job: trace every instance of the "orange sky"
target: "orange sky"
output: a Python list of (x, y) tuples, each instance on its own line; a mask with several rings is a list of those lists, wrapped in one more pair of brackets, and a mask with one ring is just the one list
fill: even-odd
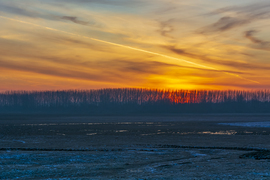
[(270, 88), (270, 79), (269, 74), (270, 64), (269, 60), (270, 54), (270, 11), (269, 13), (270, 3), (260, 0), (245, 0), (220, 2), (212, 0), (191, 0), (187, 2), (181, 2), (165, 0), (146, 1), (138, 0), (125, 1), (121, 0), (93, 0), (89, 1), (81, 0), (26, 0), (22, 1), (12, 0), (0, 0), (0, 84), (0, 91), (13, 90), (42, 90), (87, 89), (129, 87), (173, 89), (266, 89)]

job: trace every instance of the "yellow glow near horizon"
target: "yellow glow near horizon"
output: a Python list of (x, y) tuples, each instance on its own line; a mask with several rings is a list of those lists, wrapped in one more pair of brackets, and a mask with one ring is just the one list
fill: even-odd
[(247, 90), (256, 89), (270, 89), (270, 78), (269, 74), (270, 64), (269, 59), (270, 53), (269, 49), (270, 13), (266, 8), (269, 3), (254, 0), (238, 2), (234, 1), (214, 2), (212, 0), (179, 2), (163, 0), (159, 1), (147, 1), (135, 0), (131, 2), (123, 0), (101, 3), (97, 0), (89, 1), (63, 0), (59, 1), (51, 0), (24, 0), (23, 2), (15, 0), (0, 0), (0, 17), (1, 21), (0, 38), (0, 91), (7, 90), (20, 90), (92, 89), (125, 87), (132, 88), (207, 89), (243, 89)]
[(250, 81), (250, 82), (260, 84), (258, 81), (256, 81), (248, 79), (236, 74), (222, 71), (216, 68), (200, 64), (190, 61), (183, 59), (177, 58), (159, 53), (154, 52), (138, 48), (135, 48), (133, 47), (120, 44), (102, 40), (94, 38), (76, 34), (60, 30), (32, 23), (15, 19), (10, 18), (2, 16), (0, 16), (0, 18), (6, 19), (8, 20), (17, 22), (34, 26), (41, 28), (44, 28), (48, 30), (64, 33), (69, 35), (74, 36), (81, 38), (89, 39), (95, 41), (108, 44), (111, 45), (129, 49), (158, 56), (159, 56), (177, 61), (181, 61), (192, 65), (196, 67), (196, 66), (201, 68), (213, 70), (221, 72), (235, 77), (239, 78), (243, 80)]

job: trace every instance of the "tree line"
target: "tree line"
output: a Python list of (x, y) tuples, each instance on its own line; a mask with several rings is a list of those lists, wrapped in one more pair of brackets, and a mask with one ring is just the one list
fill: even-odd
[(53, 91), (8, 91), (0, 94), (0, 113), (75, 113), (91, 114), (95, 115), (100, 114), (114, 114), (159, 113), (270, 113), (270, 91), (268, 90), (247, 91), (235, 90), (170, 90), (148, 89), (123, 88), (120, 89), (79, 90)]

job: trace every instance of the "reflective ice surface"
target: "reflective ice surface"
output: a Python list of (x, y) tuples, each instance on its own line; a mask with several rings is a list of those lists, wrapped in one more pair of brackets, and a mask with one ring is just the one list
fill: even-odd
[[(245, 117), (240, 121), (241, 117), (226, 118), (222, 117), (197, 117), (189, 119), (185, 118), (169, 117), (162, 119), (158, 117), (110, 117), (110, 120), (106, 117), (85, 118), (81, 120), (76, 117), (67, 119), (63, 118), (24, 120), (0, 120), (0, 140), (1, 148), (32, 148), (31, 151), (20, 150), (16, 151), (4, 150), (0, 151), (0, 179), (219, 179), (265, 179), (270, 178), (269, 171), (270, 167), (269, 160), (240, 159), (239, 156), (248, 153), (240, 149), (236, 151), (233, 147), (270, 149), (270, 129), (265, 125), (269, 122), (266, 116), (265, 121), (255, 122)], [(259, 124), (264, 126), (235, 126), (231, 124)], [(176, 148), (179, 146), (198, 146), (206, 148)], [(76, 151), (87, 148), (86, 152)], [(206, 147), (219, 147), (216, 149), (210, 149)], [(230, 150), (222, 147), (232, 147)], [(69, 149), (72, 151), (60, 151)]]

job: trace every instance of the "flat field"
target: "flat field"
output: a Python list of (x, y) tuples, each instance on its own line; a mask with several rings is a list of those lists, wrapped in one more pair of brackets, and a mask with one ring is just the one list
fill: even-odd
[(235, 114), (217, 115), (183, 115), (175, 116), (171, 115), (163, 116), (79, 116), (19, 115), (0, 115), (0, 179), (7, 179), (270, 179), (270, 115), (266, 114)]

